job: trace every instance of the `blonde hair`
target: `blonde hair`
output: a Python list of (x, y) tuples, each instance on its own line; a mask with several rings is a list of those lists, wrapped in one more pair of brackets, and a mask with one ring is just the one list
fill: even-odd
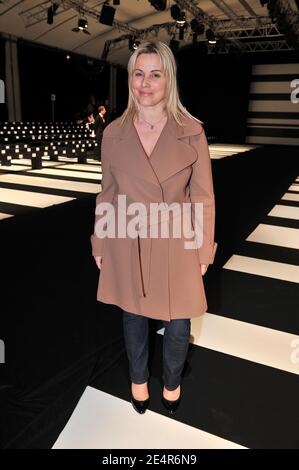
[(127, 107), (123, 114), (119, 118), (119, 124), (122, 125), (129, 116), (134, 116), (138, 109), (138, 103), (132, 91), (131, 84), (136, 61), (139, 55), (154, 53), (158, 55), (161, 61), (162, 71), (166, 75), (167, 83), (167, 93), (166, 108), (168, 115), (172, 116), (179, 126), (183, 126), (183, 118), (188, 117), (193, 119), (202, 124), (204, 123), (190, 114), (182, 104), (179, 97), (176, 74), (177, 70), (176, 62), (173, 54), (170, 48), (164, 43), (160, 41), (143, 41), (130, 57), (127, 68), (128, 72), (128, 82), (129, 94)]

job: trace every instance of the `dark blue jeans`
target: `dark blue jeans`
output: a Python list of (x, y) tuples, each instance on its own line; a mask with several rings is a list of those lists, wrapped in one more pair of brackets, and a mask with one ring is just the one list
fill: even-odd
[[(162, 321), (165, 328), (163, 342), (163, 379), (166, 389), (170, 391), (175, 389), (180, 385), (181, 377), (189, 346), (191, 323), (190, 319), (176, 319), (169, 321)], [(149, 335), (148, 318), (143, 316), (134, 314), (123, 310), (123, 323), (125, 343), (129, 363), (129, 367), (131, 382), (138, 384), (144, 383), (149, 379), (148, 360), (148, 353)]]

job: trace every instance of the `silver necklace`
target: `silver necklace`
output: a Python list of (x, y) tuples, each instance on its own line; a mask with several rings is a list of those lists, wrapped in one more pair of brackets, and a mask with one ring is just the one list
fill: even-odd
[(151, 130), (153, 130), (155, 125), (159, 123), (165, 116), (164, 114), (160, 120), (153, 124), (152, 124), (148, 122), (143, 118), (140, 118), (149, 125)]

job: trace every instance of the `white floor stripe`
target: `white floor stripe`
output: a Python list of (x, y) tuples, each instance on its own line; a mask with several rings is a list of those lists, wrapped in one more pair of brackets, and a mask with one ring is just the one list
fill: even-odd
[[(83, 394), (66, 426), (53, 446), (53, 449), (170, 449), (230, 449), (245, 448), (239, 445), (185, 424), (173, 419), (152, 411), (148, 409), (144, 415), (140, 415), (135, 411), (130, 403), (106, 393), (88, 386)], [(202, 406), (199, 401), (198, 407)], [(184, 406), (182, 401), (181, 406)]]
[(6, 182), (16, 184), (28, 185), (38, 187), (51, 188), (65, 190), (82, 192), (97, 193), (100, 191), (100, 184), (80, 182), (61, 180), (50, 179), (39, 177), (34, 177), (23, 175), (16, 174), (12, 175), (4, 174), (6, 175), (0, 175), (0, 182)]
[(100, 177), (98, 172), (85, 172), (73, 171), (66, 169), (61, 169), (61, 167), (54, 168), (56, 169), (50, 168), (38, 170), (30, 170), (26, 172), (29, 174), (37, 174), (50, 175), (67, 177), (78, 178), (84, 178), (99, 181)]
[(220, 144), (211, 144), (209, 145), (209, 149), (213, 151), (222, 151), (234, 153), (245, 152), (253, 149), (257, 147), (253, 145), (246, 145), (228, 144), (224, 144), (218, 143)]
[(266, 136), (246, 136), (246, 142), (254, 144), (266, 144), (287, 145), (291, 145), (298, 146), (299, 144), (299, 138), (284, 137)]
[(28, 206), (40, 208), (44, 208), (55, 204), (59, 204), (67, 202), (72, 200), (75, 198), (69, 197), (60, 196), (45, 194), (40, 192), (36, 193), (35, 192), (25, 191), (10, 189), (6, 189), (0, 188), (0, 202), (4, 202), (14, 204), (18, 204), (24, 206)]
[(264, 64), (257, 64), (253, 65), (252, 70), (252, 74), (255, 75), (265, 74), (269, 75), (269, 79), (270, 77), (276, 74), (298, 74), (299, 72), (299, 63), (289, 64), (290, 63), (284, 64), (279, 63), (275, 64), (266, 64), (262, 63)]
[(294, 113), (295, 118), (296, 108), (290, 99), (286, 99), (284, 100), (267, 100), (263, 99), (259, 100), (250, 100), (248, 107), (248, 112), (256, 112), (254, 113), (261, 112), (277, 112)]
[(282, 200), (288, 200), (292, 201), (299, 202), (299, 194), (290, 193), (286, 193), (282, 198)]
[[(207, 313), (199, 317), (191, 319), (191, 343), (200, 346), (226, 354), (260, 364), (299, 375), (299, 366), (298, 361), (293, 360), (294, 350), (299, 341), (299, 337), (288, 333), (216, 315)], [(157, 332), (164, 335), (164, 327)]]
[(101, 172), (101, 167), (99, 164), (98, 166), (87, 164), (60, 164), (59, 167), (60, 169), (79, 170), (85, 172), (85, 171), (97, 173)]
[(294, 265), (290, 264), (271, 261), (262, 259), (254, 258), (238, 255), (234, 255), (224, 264), (223, 268), (245, 273), (247, 273), (290, 282), (299, 283), (299, 266)]
[(97, 160), (95, 160), (93, 159), (87, 158), (86, 160), (88, 164), (97, 165), (98, 165), (101, 163)]
[(0, 166), (0, 170), (10, 171), (14, 172), (19, 171), (24, 171), (29, 169), (30, 171), (31, 167), (32, 166), (21, 165), (17, 165), (13, 164), (9, 166), (2, 165)]
[(294, 184), (292, 185), (288, 188), (288, 191), (295, 191), (299, 192), (299, 185)]
[(278, 217), (283, 218), (299, 220), (299, 207), (280, 205), (275, 205), (272, 210), (268, 213), (268, 216)]
[(263, 224), (259, 224), (257, 228), (245, 239), (249, 241), (279, 246), (296, 249), (299, 249), (299, 229), (284, 227)]
[[(14, 164), (20, 166), (27, 166), (31, 169), (32, 168), (31, 161), (30, 159), (23, 158), (21, 159), (13, 159), (11, 160), (12, 164)], [(59, 164), (59, 162), (45, 161), (43, 159), (42, 164), (45, 167), (51, 167), (55, 166)]]
[(2, 213), (0, 211), (0, 220), (1, 220), (12, 217), (14, 216), (10, 214)]
[(241, 154), (257, 147), (258, 146), (250, 145), (244, 145), (222, 144), (210, 144), (209, 147), (210, 154), (212, 159), (219, 159), (238, 154), (242, 155)]
[[(274, 118), (273, 119), (269, 118), (248, 118), (247, 121), (248, 124), (263, 124), (267, 126), (269, 124), (277, 124), (281, 126), (285, 124), (299, 125), (299, 119), (284, 119), (280, 118), (278, 123), (278, 120)], [(268, 82), (265, 82), (265, 85), (268, 86)]]

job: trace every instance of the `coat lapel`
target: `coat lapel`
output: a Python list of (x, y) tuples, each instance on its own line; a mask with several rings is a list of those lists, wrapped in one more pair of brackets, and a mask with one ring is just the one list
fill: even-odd
[(116, 139), (113, 149), (117, 156), (112, 158), (117, 170), (125, 171), (137, 177), (159, 186), (166, 180), (182, 170), (186, 167), (191, 165), (197, 160), (197, 152), (190, 143), (190, 136), (200, 134), (202, 130), (202, 126), (191, 118), (185, 117), (184, 128), (178, 126), (172, 117), (168, 117), (167, 121), (152, 152), (151, 156), (147, 157), (137, 132), (134, 126), (132, 118), (128, 118), (123, 126), (119, 126), (117, 121), (105, 130), (105, 137)]

